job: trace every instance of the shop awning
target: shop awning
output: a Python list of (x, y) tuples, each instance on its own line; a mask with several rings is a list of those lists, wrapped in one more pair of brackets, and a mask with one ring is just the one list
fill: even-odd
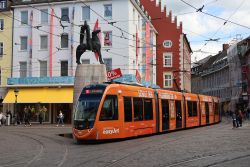
[[(46, 87), (42, 88), (30, 87), (32, 88), (19, 88), (19, 92), (17, 98), (17, 103), (73, 103), (73, 87), (58, 87), (50, 88)], [(3, 101), (3, 103), (15, 103), (15, 96), (14, 89), (10, 89), (7, 94)]]

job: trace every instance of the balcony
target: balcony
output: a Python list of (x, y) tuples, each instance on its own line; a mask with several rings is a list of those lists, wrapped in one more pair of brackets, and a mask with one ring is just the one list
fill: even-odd
[(18, 78), (8, 78), (7, 83), (9, 85), (45, 85), (66, 84), (74, 84), (74, 77), (68, 76), (64, 76), (66, 77), (34, 77)]

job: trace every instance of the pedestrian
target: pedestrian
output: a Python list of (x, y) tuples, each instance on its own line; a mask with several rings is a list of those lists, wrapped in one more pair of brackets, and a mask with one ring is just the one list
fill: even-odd
[(3, 115), (2, 111), (0, 111), (0, 128), (2, 124)]
[(239, 126), (242, 127), (243, 115), (241, 108), (240, 110), (239, 108), (238, 115)]
[(27, 107), (25, 105), (24, 112), (24, 116), (25, 126), (29, 125), (30, 126), (31, 126), (30, 119), (30, 114)]
[(63, 123), (64, 116), (61, 110), (60, 111), (58, 117), (58, 122), (56, 126), (59, 126), (60, 122), (61, 123), (63, 127), (64, 125), (64, 121)]
[(9, 120), (10, 122), (8, 123), (12, 124), (12, 114), (10, 110), (9, 109), (6, 113), (9, 118)]
[(248, 120), (250, 120), (250, 106), (249, 108), (248, 106), (247, 111)]
[(237, 128), (238, 126), (237, 127), (237, 122), (236, 113), (234, 112), (232, 112), (232, 116), (233, 128)]
[(43, 109), (41, 107), (39, 110), (39, 117), (38, 115), (39, 119), (39, 123), (42, 124), (43, 120)]

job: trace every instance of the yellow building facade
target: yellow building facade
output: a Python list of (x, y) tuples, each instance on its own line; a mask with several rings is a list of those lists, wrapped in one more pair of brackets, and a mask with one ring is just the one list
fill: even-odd
[(3, 11), (1, 12), (0, 13), (0, 25), (1, 23), (0, 30), (0, 77), (1, 75), (0, 81), (0, 85), (2, 86), (6, 86), (7, 84), (7, 78), (10, 78), (11, 76), (11, 71), (12, 53), (12, 12), (10, 11)]
[(2, 0), (1, 2), (0, 0), (0, 111), (5, 111), (10, 108), (8, 104), (7, 106), (2, 104), (2, 100), (5, 96), (7, 92), (7, 87), (6, 89), (7, 83), (7, 79), (11, 77), (12, 69), (12, 41), (13, 19), (12, 21), (13, 14), (10, 8), (11, 4), (10, 5), (10, 1), (6, 0), (7, 1)]

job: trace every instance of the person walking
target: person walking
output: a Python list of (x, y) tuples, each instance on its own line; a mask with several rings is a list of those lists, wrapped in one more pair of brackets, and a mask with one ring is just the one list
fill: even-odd
[(39, 116), (38, 114), (39, 119), (39, 123), (42, 124), (43, 120), (43, 109), (41, 107), (39, 110)]
[(3, 114), (0, 110), (0, 127), (1, 127), (3, 116)]
[(247, 115), (249, 121), (250, 119), (250, 107), (248, 107), (247, 110)]
[(60, 122), (61, 123), (63, 127), (64, 125), (64, 121), (63, 123), (64, 116), (61, 110), (60, 111), (58, 117), (58, 122), (56, 126), (59, 126)]
[(31, 126), (30, 119), (30, 114), (27, 107), (25, 107), (24, 110), (24, 114), (25, 128), (27, 125)]
[(237, 126), (237, 122), (236, 113), (235, 112), (232, 112), (232, 119), (233, 125), (233, 129), (239, 127)]

